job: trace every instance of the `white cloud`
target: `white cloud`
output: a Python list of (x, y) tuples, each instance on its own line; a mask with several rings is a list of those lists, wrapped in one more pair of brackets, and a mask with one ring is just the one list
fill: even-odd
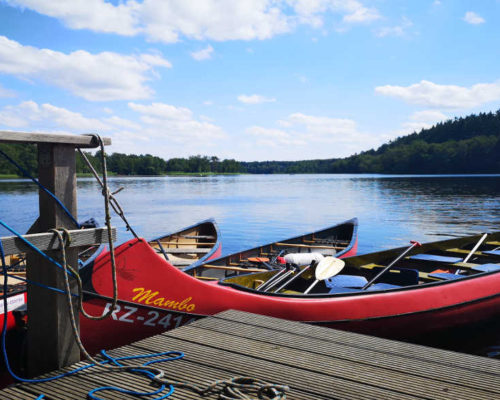
[(34, 130), (41, 131), (51, 130), (60, 131), (62, 130), (69, 133), (80, 133), (100, 131), (109, 131), (112, 127), (110, 124), (95, 118), (88, 118), (79, 113), (75, 112), (46, 103), (40, 105), (33, 101), (25, 101), (16, 106), (9, 105), (0, 110), (0, 125), (6, 126), (10, 128), (22, 128), (29, 127)]
[(360, 1), (354, 0), (289, 0), (288, 2), (295, 10), (300, 21), (316, 27), (321, 27), (324, 23), (323, 16), (328, 12), (342, 15), (342, 22), (347, 24), (366, 23), (381, 18), (379, 12), (374, 8), (366, 8)]
[(190, 53), (192, 58), (198, 61), (206, 60), (212, 58), (212, 55), (214, 50), (212, 46), (208, 45), (207, 47), (203, 49), (196, 52), (192, 52)]
[(409, 121), (403, 123), (402, 128), (398, 133), (401, 134), (409, 134), (414, 132), (418, 132), (423, 129), (428, 129), (435, 125), (436, 123), (448, 120), (450, 118), (442, 112), (435, 110), (424, 110), (413, 113), (409, 118)]
[(404, 36), (409, 28), (413, 26), (413, 24), (407, 17), (403, 17), (401, 22), (399, 25), (390, 27), (386, 27), (380, 28), (377, 32), (376, 30), (376, 35), (379, 37), (394, 36)]
[[(259, 148), (273, 148), (274, 159), (294, 159), (329, 158), (347, 156), (364, 149), (368, 149), (377, 146), (382, 143), (382, 138), (362, 132), (358, 129), (356, 122), (350, 119), (308, 115), (301, 113), (292, 113), (287, 118), (276, 121), (280, 129), (260, 126), (253, 126), (246, 129), (247, 134), (256, 138)], [(276, 149), (280, 150), (276, 154)]]
[(245, 104), (258, 104), (271, 102), (275, 102), (277, 100), (274, 98), (270, 98), (263, 96), (255, 94), (251, 95), (240, 95), (237, 97), (238, 101), (239, 101)]
[(39, 13), (59, 19), (71, 29), (87, 29), (97, 32), (106, 32), (129, 36), (143, 34), (150, 40), (170, 43), (179, 41), (182, 36), (190, 39), (223, 41), (228, 40), (261, 40), (292, 31), (300, 24), (307, 24), (316, 27), (322, 27), (324, 16), (329, 13), (341, 15), (344, 24), (352, 24), (370, 22), (381, 17), (376, 9), (366, 7), (358, 0), (210, 0), (201, 1), (169, 0), (145, 0), (141, 2), (134, 0), (120, 1), (117, 5), (101, 0), (60, 0), (56, 1), (36, 0), (8, 0), (8, 4), (31, 9)]
[(153, 72), (153, 67), (171, 67), (170, 63), (158, 54), (143, 54), (136, 56), (121, 55), (113, 52), (105, 52), (93, 54), (83, 50), (79, 50), (68, 54), (47, 49), (40, 49), (30, 46), (26, 46), (0, 35), (0, 72), (12, 75), (21, 78), (36, 78), (69, 91), (76, 95), (91, 101), (104, 101), (126, 99), (142, 99), (150, 97), (154, 92), (146, 83)]
[(380, 15), (376, 9), (371, 9), (363, 7), (360, 7), (354, 11), (354, 12), (343, 17), (343, 21), (349, 23), (364, 23), (373, 21), (379, 19)]
[(496, 101), (500, 100), (500, 81), (492, 83), (481, 83), (466, 87), (454, 85), (441, 85), (425, 80), (407, 87), (388, 85), (376, 87), (375, 91), (383, 95), (395, 97), (410, 103), (422, 105), (429, 107), (437, 107), (461, 109), (476, 107), (492, 101)]
[(89, 117), (77, 112), (49, 104), (39, 104), (33, 101), (28, 101), (15, 105), (11, 105), (0, 108), (0, 129), (21, 130), (36, 132), (65, 133), (84, 133), (97, 132), (110, 137), (117, 137), (113, 142), (112, 152), (141, 153), (150, 153), (166, 158), (180, 156), (184, 157), (195, 154), (207, 154), (211, 149), (221, 147), (221, 140), (225, 140), (227, 135), (222, 128), (208, 121), (209, 117), (203, 116), (195, 117), (192, 111), (187, 108), (160, 103), (145, 104), (129, 103), (129, 108), (137, 114), (139, 121), (134, 121), (115, 115), (98, 118)]
[(449, 118), (448, 116), (441, 112), (436, 110), (422, 110), (424, 111), (420, 111), (413, 113), (410, 117), (410, 119), (417, 122), (434, 122), (432, 123), (439, 122), (445, 120)]
[(31, 9), (41, 14), (47, 15), (61, 20), (69, 27), (75, 29), (87, 29), (98, 32), (110, 32), (128, 36), (136, 34), (138, 30), (137, 12), (139, 8), (139, 4), (134, 1), (127, 1), (116, 5), (100, 0), (61, 0), (55, 1), (33, 0), (6, 0), (9, 4), (23, 7)]
[[(161, 103), (154, 103), (147, 105), (133, 103), (129, 103), (129, 108), (140, 114), (140, 119), (144, 123), (141, 134), (151, 138), (167, 139), (176, 143), (188, 145), (197, 144), (213, 144), (214, 140), (224, 138), (226, 135), (220, 126), (201, 120), (197, 120), (190, 109)], [(195, 139), (196, 143), (189, 143)]]
[(128, 130), (134, 130), (139, 131), (142, 127), (141, 125), (127, 119), (122, 118), (115, 115), (113, 115), (113, 116), (102, 119), (102, 121), (115, 127), (120, 128), (124, 128)]
[(484, 18), (483, 18), (474, 12), (470, 11), (469, 11), (467, 12), (466, 12), (463, 18), (463, 20), (469, 24), (478, 25), (476, 24), (481, 24), (485, 22)]

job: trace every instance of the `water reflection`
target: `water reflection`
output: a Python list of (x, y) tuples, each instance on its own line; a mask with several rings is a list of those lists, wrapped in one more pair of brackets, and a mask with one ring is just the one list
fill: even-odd
[[(405, 176), (359, 175), (242, 175), (236, 176), (186, 177), (110, 177), (110, 186), (113, 191), (121, 187), (125, 188), (118, 197), (132, 225), (142, 236), (151, 237), (174, 231), (208, 217), (214, 217), (220, 224), (224, 242), (224, 253), (237, 251), (248, 247), (321, 228), (355, 216), (360, 219), (360, 253), (403, 245), (411, 239), (422, 241), (437, 240), (447, 236), (462, 235), (498, 229), (500, 220), (500, 176)], [(23, 232), (37, 215), (37, 189), (31, 182), (21, 180), (0, 181), (0, 218), (10, 222)], [(78, 179), (78, 204), (80, 221), (91, 216), (103, 221), (103, 203), (98, 184), (91, 178)], [(113, 222), (118, 228), (119, 242), (130, 238), (120, 220), (115, 218)]]

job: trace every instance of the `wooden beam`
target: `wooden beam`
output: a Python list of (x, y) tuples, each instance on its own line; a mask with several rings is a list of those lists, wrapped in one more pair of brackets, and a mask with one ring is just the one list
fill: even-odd
[[(68, 315), (69, 309), (65, 297), (53, 291), (28, 283), (27, 292), (28, 315), (29, 323), (27, 335), (27, 371), (29, 376), (35, 376), (67, 366), (80, 360), (80, 352), (75, 340)], [(38, 143), (38, 174), (40, 183), (46, 187), (58, 197), (75, 218), (77, 218), (76, 175), (76, 158), (75, 145)], [(27, 281), (36, 282), (52, 287), (64, 289), (63, 271), (56, 267), (52, 263), (36, 253), (29, 252), (27, 259)], [(37, 227), (42, 232), (47, 232), (50, 228), (63, 227), (74, 229), (74, 224), (53, 199), (40, 189), (39, 194), (39, 219)], [(67, 261), (71, 266), (76, 266), (78, 261), (78, 248), (71, 248), (66, 251)], [(48, 255), (60, 262), (60, 252), (50, 251)], [(78, 309), (75, 304), (72, 311), (78, 316)], [(76, 282), (71, 287), (71, 292), (76, 292)], [(76, 322), (79, 326), (79, 317)]]
[[(63, 144), (81, 148), (94, 148), (99, 147), (99, 144), (95, 137), (91, 134), (77, 135), (57, 134), (32, 133), (28, 132), (0, 131), (0, 142), (27, 143), (34, 143), (38, 144), (42, 143)], [(104, 145), (111, 145), (111, 138), (102, 138)]]
[(344, 247), (335, 246), (311, 245), (300, 244), (286, 243), (277, 242), (273, 244), (276, 246), (287, 247), (307, 248), (314, 249), (344, 249)]
[(271, 271), (267, 269), (251, 268), (236, 267), (228, 266), (222, 266), (207, 264), (202, 264), (197, 269), (199, 270), (204, 269), (225, 270), (229, 271), (248, 272), (268, 272)]
[[(71, 241), (68, 246), (70, 248), (80, 247), (109, 242), (107, 232), (107, 228), (94, 228), (92, 229), (70, 230)], [(57, 251), (60, 247), (56, 234), (48, 232), (50, 233), (41, 233), (26, 235), (22, 237), (42, 251)], [(15, 236), (14, 236), (0, 238), (0, 239), (4, 248), (5, 254), (9, 255), (13, 254), (26, 253), (33, 250), (19, 238)], [(113, 241), (116, 241), (116, 228), (112, 228), (112, 233)]]

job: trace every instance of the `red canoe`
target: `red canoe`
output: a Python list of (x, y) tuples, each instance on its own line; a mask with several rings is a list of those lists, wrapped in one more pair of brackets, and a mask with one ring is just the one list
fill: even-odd
[[(302, 294), (314, 279), (311, 272), (304, 273), (279, 293), (259, 291), (255, 288), (279, 272), (275, 270), (235, 276), (218, 281), (206, 281), (179, 270), (158, 256), (144, 240), (131, 240), (116, 249), (120, 298), (119, 307), (106, 321), (97, 322), (81, 319), (81, 331), (86, 344), (93, 351), (103, 347), (113, 347), (157, 332), (174, 328), (197, 318), (229, 309), (234, 309), (394, 338), (410, 338), (425, 332), (460, 326), (496, 317), (500, 315), (500, 231), (489, 235), (467, 262), (462, 262), (482, 236), (474, 236), (425, 244), (421, 247), (412, 249), (407, 255), (366, 290), (361, 288), (383, 268), (403, 252), (403, 248), (358, 256), (344, 259), (346, 265), (339, 274), (317, 284), (309, 295)], [(104, 255), (88, 268), (87, 282), (88, 298), (85, 306), (95, 314), (101, 314), (110, 304), (111, 287), (109, 257)], [(211, 262), (211, 264), (225, 263), (230, 257), (225, 257)], [(231, 267), (239, 268), (237, 263), (231, 261)], [(119, 339), (114, 333), (120, 331)]]
[[(193, 264), (197, 264), (220, 256), (222, 246), (218, 227), (213, 219), (207, 219), (180, 231), (162, 236), (149, 241), (150, 249), (157, 253), (160, 260), (168, 260), (170, 264), (180, 269), (187, 268)], [(26, 283), (9, 275), (8, 281), (7, 301), (8, 309), (6, 330), (10, 332), (16, 327), (22, 329), (25, 323), (26, 315)], [(82, 263), (81, 271), (88, 270), (87, 266), (93, 266), (96, 259), (107, 253), (105, 245), (97, 247), (93, 246), (80, 253), (79, 258)], [(24, 255), (6, 257), (9, 274), (15, 276), (25, 277), (25, 270)], [(0, 302), (0, 324), (3, 324), (4, 311), (2, 298)], [(3, 287), (0, 286), (0, 295), (3, 299)]]
[[(269, 307), (267, 296), (256, 295), (259, 300), (254, 304), (248, 293), (237, 291), (227, 286), (219, 285), (213, 275), (229, 275), (244, 272), (264, 270), (260, 261), (235, 263), (239, 260), (257, 258), (267, 260), (278, 255), (281, 250), (292, 251), (307, 256), (312, 251), (342, 257), (355, 254), (357, 246), (357, 218), (345, 222), (326, 229), (248, 250), (202, 264), (195, 264), (184, 271), (175, 268), (146, 242), (142, 240), (132, 240), (118, 247), (116, 251), (118, 286), (120, 296), (119, 307), (107, 320), (96, 322), (82, 318), (81, 323), (82, 336), (87, 347), (93, 351), (103, 348), (116, 347), (184, 324), (194, 319), (230, 308), (241, 302), (240, 309), (257, 312), (260, 307)], [(110, 295), (112, 291), (109, 259), (109, 255), (104, 255), (80, 271), (85, 284), (87, 296), (85, 303), (86, 308), (95, 315), (100, 315), (111, 306)], [(118, 330), (121, 335), (114, 335)]]

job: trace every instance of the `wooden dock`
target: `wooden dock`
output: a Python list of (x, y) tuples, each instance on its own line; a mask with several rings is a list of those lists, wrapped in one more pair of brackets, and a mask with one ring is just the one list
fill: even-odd
[[(186, 358), (155, 365), (165, 370), (167, 378), (205, 385), (215, 380), (239, 376), (247, 376), (290, 386), (287, 400), (338, 399), (462, 399), (500, 399), (500, 360), (491, 359), (436, 349), (262, 316), (234, 311), (228, 311), (197, 321), (189, 325), (108, 352), (115, 357), (169, 351), (183, 351)], [(155, 389), (146, 378), (128, 373), (108, 372), (95, 369), (53, 382), (34, 384), (20, 384), (0, 391), (0, 399), (33, 400), (43, 393), (48, 400), (86, 399), (88, 391), (97, 387), (113, 385), (140, 391), (151, 391)], [(176, 388), (170, 399), (200, 399), (200, 396), (186, 389)], [(115, 392), (100, 392), (101, 398), (119, 400), (138, 399), (132, 396)], [(214, 400), (218, 396), (203, 397)], [(86, 364), (82, 362), (74, 366)]]

